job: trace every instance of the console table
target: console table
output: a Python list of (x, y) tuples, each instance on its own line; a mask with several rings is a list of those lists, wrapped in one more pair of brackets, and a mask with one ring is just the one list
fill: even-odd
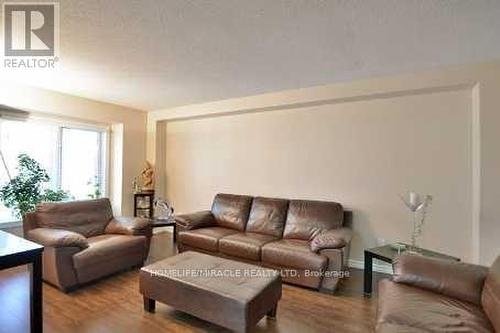
[(30, 264), (29, 271), (30, 269), (30, 329), (32, 333), (39, 333), (43, 332), (42, 310), (42, 258), (43, 246), (8, 233), (0, 231), (0, 270), (6, 269), (22, 265)]
[[(392, 264), (394, 263), (398, 256), (405, 253), (405, 251), (399, 251), (395, 249), (389, 244), (382, 246), (364, 250), (364, 294), (366, 297), (370, 297), (372, 292), (372, 278), (373, 262), (373, 258)], [(418, 255), (424, 255), (422, 256), (432, 257), (440, 259), (449, 260), (460, 261), (460, 259), (455, 257), (424, 249), (420, 248), (417, 248)], [(409, 245), (405, 244), (408, 249)]]

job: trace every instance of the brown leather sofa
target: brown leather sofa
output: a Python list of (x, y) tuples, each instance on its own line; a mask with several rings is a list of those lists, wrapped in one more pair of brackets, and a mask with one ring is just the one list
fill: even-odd
[(190, 214), (176, 216), (177, 232), (177, 245), (180, 252), (191, 250), (260, 265), (281, 270), (283, 281), (307, 287), (334, 291), (346, 266), (351, 235), (351, 229), (344, 226), (344, 209), (339, 203), (331, 202), (269, 198), (227, 194), (216, 194), (211, 210)]
[(500, 257), (498, 257), (490, 269), (482, 266), (417, 256), (404, 255), (400, 257), (394, 267), (394, 276), (392, 280), (382, 280), (379, 284), (379, 289), (376, 332), (496, 332), (500, 332)]
[(43, 276), (44, 280), (64, 291), (69, 291), (80, 285), (117, 272), (142, 265), (148, 254), (152, 231), (149, 219), (138, 218), (114, 217), (109, 199), (92, 200), (57, 203), (45, 203), (38, 205), (35, 212), (27, 214), (23, 220), (24, 237), (45, 246), (43, 254)]

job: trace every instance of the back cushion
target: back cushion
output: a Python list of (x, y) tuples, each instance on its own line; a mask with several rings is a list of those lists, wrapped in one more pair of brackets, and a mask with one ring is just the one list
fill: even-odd
[(482, 297), (482, 305), (484, 310), (494, 327), (496, 332), (500, 332), (500, 255), (495, 261), (490, 270), (488, 274), (483, 288)]
[(57, 203), (43, 203), (37, 206), (36, 213), (37, 222), (39, 227), (62, 229), (79, 233), (86, 237), (90, 237), (103, 234), (106, 226), (113, 216), (111, 205), (108, 199), (99, 199), (95, 200), (90, 200), (69, 202)]
[(312, 240), (317, 235), (323, 231), (342, 227), (343, 223), (343, 208), (339, 203), (319, 201), (297, 200), (290, 200), (283, 238), (290, 239)]
[(288, 206), (288, 200), (282, 199), (257, 197), (253, 201), (247, 226), (246, 231), (251, 232), (273, 236), (278, 238), (282, 237)]
[(226, 194), (217, 194), (214, 199), (211, 211), (214, 216), (217, 225), (219, 226), (237, 230), (244, 231), (248, 218), (253, 197), (249, 196)]

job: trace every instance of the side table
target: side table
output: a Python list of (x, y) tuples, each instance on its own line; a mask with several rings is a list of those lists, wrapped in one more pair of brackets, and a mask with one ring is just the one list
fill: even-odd
[[(374, 258), (388, 263), (393, 264), (399, 255), (406, 253), (403, 251), (399, 251), (393, 248), (389, 244), (383, 246), (367, 249), (364, 252), (364, 294), (366, 297), (370, 297), (372, 292), (372, 283), (373, 261)], [(460, 259), (455, 257), (424, 249), (420, 248), (417, 248), (417, 252), (421, 255), (431, 257), (447, 260), (460, 261)], [(408, 249), (409, 245), (405, 244)]]
[(152, 221), (152, 228), (161, 227), (173, 227), (173, 241), (175, 244), (176, 240), (176, 226), (175, 219), (167, 219), (153, 218)]

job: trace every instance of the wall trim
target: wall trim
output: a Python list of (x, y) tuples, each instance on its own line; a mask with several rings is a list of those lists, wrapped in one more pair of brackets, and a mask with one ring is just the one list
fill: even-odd
[[(148, 116), (154, 121), (168, 121), (166, 122), (220, 117), (234, 115), (275, 111), (283, 110), (300, 109), (308, 107), (365, 101), (380, 99), (388, 99), (400, 97), (422, 95), (465, 90), (469, 90), (476, 86), (478, 82), (459, 82), (422, 87), (412, 87), (383, 91), (354, 93), (350, 95), (342, 96), (336, 96), (332, 93), (328, 95), (324, 94), (310, 98), (286, 98), (280, 102), (268, 103), (264, 102), (259, 104), (249, 105), (245, 103), (239, 107), (228, 107), (222, 106), (219, 108), (211, 103), (206, 107), (199, 105), (193, 106), (194, 111), (183, 110), (187, 107), (176, 108), (162, 111), (156, 111), (150, 112)], [(226, 103), (233, 100), (224, 100), (219, 103)], [(265, 94), (261, 96), (265, 99)]]
[(477, 83), (472, 89), (472, 108), (471, 112), (472, 116), (471, 128), (471, 148), (472, 188), (472, 203), (471, 207), (472, 213), (472, 225), (471, 242), (472, 262), (478, 264), (480, 261), (480, 233), (481, 211), (481, 127), (480, 92), (480, 83)]
[[(374, 259), (373, 264), (373, 271), (375, 272), (387, 274), (392, 275), (393, 273), (392, 265), (379, 261), (377, 264), (376, 259)], [(348, 261), (348, 265), (350, 268), (361, 269), (359, 270), (364, 270), (364, 261), (362, 260), (349, 259)]]

